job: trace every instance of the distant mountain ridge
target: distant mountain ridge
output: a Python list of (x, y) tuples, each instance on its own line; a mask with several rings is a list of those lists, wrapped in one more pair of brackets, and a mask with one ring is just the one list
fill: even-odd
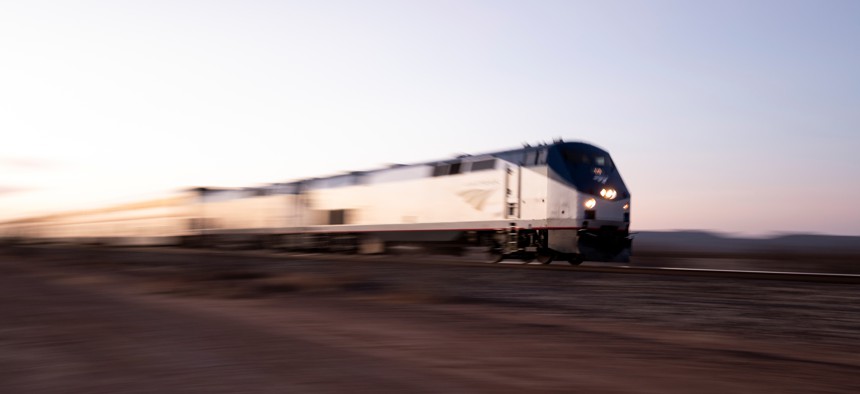
[(860, 236), (846, 236), (807, 234), (789, 234), (763, 238), (751, 238), (723, 235), (706, 231), (643, 231), (635, 233), (633, 242), (634, 251), (649, 252), (702, 253), (764, 253), (775, 252), (837, 254), (860, 254)]

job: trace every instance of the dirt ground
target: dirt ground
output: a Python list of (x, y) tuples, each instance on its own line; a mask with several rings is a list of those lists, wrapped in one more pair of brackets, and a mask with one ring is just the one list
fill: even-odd
[(860, 286), (856, 285), (573, 272), (445, 267), (370, 260), (343, 261), (309, 260), (294, 256), (278, 259), (185, 252), (45, 250), (0, 251), (0, 393), (229, 393), (454, 392), (697, 393), (860, 393)]

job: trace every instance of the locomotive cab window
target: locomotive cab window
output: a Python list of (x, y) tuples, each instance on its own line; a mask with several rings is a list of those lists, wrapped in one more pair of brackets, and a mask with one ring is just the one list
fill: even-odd
[(596, 152), (588, 152), (573, 150), (563, 150), (562, 154), (566, 162), (570, 165), (577, 165), (582, 164), (592, 166), (596, 166), (608, 168), (612, 168), (613, 164), (611, 160), (607, 155)]

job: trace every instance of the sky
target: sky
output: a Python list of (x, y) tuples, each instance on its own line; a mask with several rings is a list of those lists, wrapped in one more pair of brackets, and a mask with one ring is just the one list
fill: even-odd
[(556, 139), (591, 142), (610, 151), (632, 194), (632, 230), (704, 229), (736, 234), (817, 233), (860, 236), (860, 5), (859, 1), (505, 1), (501, 0), (363, 1), (9, 1), (0, 4), (0, 220), (158, 197), (191, 186), (247, 186), (375, 168), (392, 163), (410, 163), (511, 148)]

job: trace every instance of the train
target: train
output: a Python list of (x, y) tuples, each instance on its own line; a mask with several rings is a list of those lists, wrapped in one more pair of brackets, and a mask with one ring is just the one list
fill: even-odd
[(547, 264), (558, 259), (577, 265), (585, 261), (626, 262), (630, 259), (632, 242), (630, 227), (631, 196), (609, 152), (589, 143), (560, 141), (476, 155), (461, 155), (447, 159), (361, 171), (244, 188), (196, 188), (183, 190), (163, 198), (101, 208), (0, 222), (0, 238), (8, 242), (154, 246), (169, 245), (200, 247), (250, 247), (292, 251), (321, 251), (369, 254), (382, 253), (401, 245), (416, 245), (443, 250), (459, 250), (478, 247), (490, 262), (517, 259)]

